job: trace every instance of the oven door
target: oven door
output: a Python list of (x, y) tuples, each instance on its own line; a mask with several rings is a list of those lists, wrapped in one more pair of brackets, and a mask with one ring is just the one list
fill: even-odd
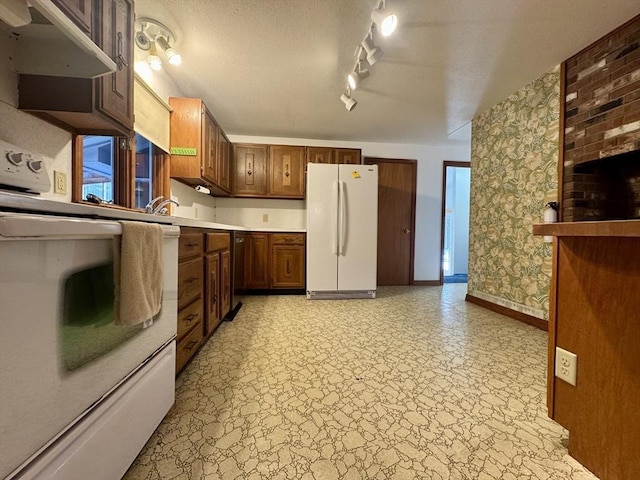
[(100, 221), (49, 216), (0, 213), (0, 444), (3, 450), (0, 459), (0, 479), (6, 476), (53, 441), (164, 345), (175, 337), (177, 304), (177, 253), (178, 227), (164, 226), (163, 264), (164, 278), (162, 308), (150, 326), (118, 327), (113, 322), (113, 239), (122, 232), (117, 221)]

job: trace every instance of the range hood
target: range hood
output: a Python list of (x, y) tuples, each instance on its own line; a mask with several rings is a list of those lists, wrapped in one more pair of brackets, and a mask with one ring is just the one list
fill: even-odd
[(117, 67), (114, 61), (105, 53), (86, 35), (59, 9), (49, 0), (29, 0), (28, 5), (25, 0), (2, 0), (0, 7), (0, 19), (8, 26), (8, 30), (16, 35), (17, 40), (15, 46), (14, 65), (17, 73), (24, 74), (58, 76), (80, 78), (94, 78), (114, 72)]

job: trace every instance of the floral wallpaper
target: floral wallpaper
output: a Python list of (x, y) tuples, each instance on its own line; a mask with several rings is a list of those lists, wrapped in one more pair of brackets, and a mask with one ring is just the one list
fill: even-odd
[(560, 74), (558, 67), (473, 119), (472, 130), (470, 240), (468, 294), (547, 320), (551, 269), (551, 243), (545, 243), (542, 237), (532, 236), (532, 224), (541, 222), (545, 203), (557, 200), (557, 163), (558, 159)]

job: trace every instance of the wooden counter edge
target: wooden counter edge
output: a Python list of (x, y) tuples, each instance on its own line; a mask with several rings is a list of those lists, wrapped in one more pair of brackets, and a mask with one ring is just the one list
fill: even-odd
[(560, 222), (559, 223), (533, 224), (533, 235), (558, 236), (556, 237), (571, 236), (613, 237), (640, 237), (640, 220), (615, 220), (613, 221)]

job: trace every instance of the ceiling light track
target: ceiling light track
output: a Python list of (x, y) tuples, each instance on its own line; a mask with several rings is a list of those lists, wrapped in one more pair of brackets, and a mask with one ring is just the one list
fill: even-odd
[(396, 15), (386, 8), (386, 0), (380, 0), (377, 8), (372, 11), (371, 16), (372, 22), (362, 42), (356, 47), (354, 55), (356, 58), (356, 63), (352, 72), (347, 75), (347, 94), (342, 94), (340, 98), (348, 111), (352, 111), (358, 103), (351, 95), (351, 92), (357, 89), (361, 82), (370, 75), (370, 70), (365, 66), (365, 62), (372, 66), (381, 59), (384, 53), (381, 47), (375, 45), (374, 40), (374, 32), (378, 32), (384, 37), (391, 35), (396, 30), (398, 23), (398, 19)]

